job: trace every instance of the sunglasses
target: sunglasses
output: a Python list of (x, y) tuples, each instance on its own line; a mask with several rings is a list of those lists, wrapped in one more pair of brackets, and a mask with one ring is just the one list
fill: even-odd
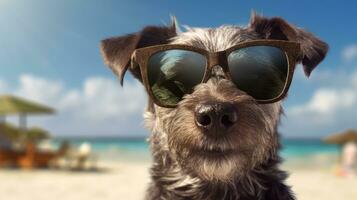
[(292, 81), (293, 73), (300, 51), (300, 47), (299, 43), (279, 40), (255, 40), (253, 41), (243, 42), (224, 51), (216, 52), (209, 52), (205, 50), (191, 46), (185, 45), (176, 45), (172, 44), (152, 46), (138, 49), (133, 52), (131, 67), (134, 68), (139, 66), (141, 73), (144, 85), (155, 104), (164, 107), (175, 107), (185, 94), (190, 94), (195, 86), (208, 80), (211, 76), (212, 68), (217, 65), (221, 66), (225, 74), (226, 78), (232, 81), (238, 89), (253, 97), (259, 103), (272, 103), (281, 100), (286, 94)]

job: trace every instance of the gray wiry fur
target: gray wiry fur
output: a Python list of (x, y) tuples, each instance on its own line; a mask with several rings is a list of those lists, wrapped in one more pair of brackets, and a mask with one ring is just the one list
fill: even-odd
[[(264, 191), (267, 187), (258, 180), (259, 176), (254, 173), (255, 171), (264, 170), (258, 166), (272, 158), (278, 160), (276, 151), (278, 146), (278, 142), (276, 134), (276, 128), (281, 110), (280, 102), (266, 105), (256, 104), (253, 99), (237, 89), (230, 81), (219, 79), (213, 77), (207, 83), (203, 83), (197, 86), (192, 94), (186, 95), (177, 108), (171, 109), (155, 106), (155, 112), (145, 112), (145, 121), (147, 126), (153, 133), (150, 139), (155, 162), (152, 173), (157, 182), (152, 185), (154, 191), (149, 191), (149, 199), (156, 199), (154, 192), (158, 192), (162, 199), (217, 199), (238, 199), (239, 196), (253, 198), (257, 191)], [(203, 135), (195, 125), (193, 115), (194, 106), (204, 101), (223, 101), (234, 102), (239, 112), (238, 118), (242, 119), (236, 126), (231, 135), (223, 141), (211, 141)], [(172, 44), (188, 44), (214, 52), (224, 50), (242, 41), (254, 39), (254, 35), (238, 27), (228, 26), (223, 26), (215, 29), (206, 29), (192, 28), (172, 39)], [(205, 148), (238, 149), (234, 155), (216, 160), (202, 157), (194, 152)], [(156, 191), (158, 182), (162, 191)]]
[[(154, 105), (150, 99), (147, 112), (144, 113), (146, 127), (151, 131), (150, 142), (154, 162), (151, 171), (152, 181), (146, 195), (146, 200), (169, 199), (196, 199), (215, 200), (220, 199), (259, 200), (294, 200), (293, 195), (289, 187), (284, 184), (286, 174), (278, 169), (280, 159), (277, 153), (279, 146), (279, 138), (277, 129), (282, 111), (281, 102), (266, 104), (258, 104), (252, 97), (241, 91), (229, 80), (225, 79), (221, 66), (215, 66), (213, 75), (206, 83), (202, 83), (196, 86), (191, 94), (185, 95), (176, 108), (165, 108)], [(305, 36), (309, 45), (303, 44), (302, 54), (297, 62), (302, 62), (308, 73), (322, 60), (327, 50), (327, 45), (310, 34), (294, 27), (279, 18), (270, 19), (253, 16), (249, 27), (243, 28), (235, 26), (222, 26), (214, 29), (202, 28), (188, 28), (186, 32), (173, 35), (174, 26), (159, 29), (151, 27), (149, 32), (153, 35), (157, 31), (163, 38), (156, 40), (144, 33), (137, 33), (135, 38), (129, 34), (130, 40), (125, 37), (119, 38), (120, 48), (107, 41), (102, 48), (102, 52), (112, 68), (124, 74), (128, 65), (119, 65), (115, 63), (127, 63), (129, 60), (115, 60), (119, 57), (108, 57), (112, 52), (119, 53), (126, 47), (122, 45), (127, 41), (142, 41), (135, 48), (143, 47), (146, 42), (144, 38), (150, 38), (150, 45), (166, 43), (190, 45), (213, 52), (224, 50), (243, 41), (258, 39), (279, 38), (285, 40), (299, 40), (303, 42)], [(238, 120), (223, 137), (217, 138), (208, 137), (195, 125), (194, 113), (195, 107), (206, 102), (230, 102), (238, 112)], [(210, 150), (218, 150), (226, 153), (219, 156), (209, 154)], [(135, 76), (141, 81), (140, 72), (131, 69)], [(121, 58), (127, 57), (132, 50), (126, 49), (125, 54)], [(131, 43), (127, 45), (132, 49), (136, 45)]]

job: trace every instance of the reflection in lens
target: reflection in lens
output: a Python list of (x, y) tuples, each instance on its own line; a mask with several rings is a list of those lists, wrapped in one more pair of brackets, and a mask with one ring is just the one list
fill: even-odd
[(204, 56), (198, 53), (186, 50), (181, 50), (175, 49), (173, 50), (168, 50), (157, 53), (151, 56), (148, 62), (147, 69), (148, 79), (150, 87), (154, 96), (161, 104), (171, 106), (175, 105), (182, 99), (183, 95), (190, 93), (194, 86), (198, 84), (202, 81), (204, 75), (206, 63), (206, 60)]
[(237, 86), (241, 90), (245, 92), (249, 95), (258, 100), (270, 100), (279, 96), (284, 89), (287, 80), (288, 68), (288, 63), (286, 55), (280, 48), (269, 46), (252, 46), (233, 51), (233, 52), (228, 55), (228, 66), (231, 74), (232, 80)]

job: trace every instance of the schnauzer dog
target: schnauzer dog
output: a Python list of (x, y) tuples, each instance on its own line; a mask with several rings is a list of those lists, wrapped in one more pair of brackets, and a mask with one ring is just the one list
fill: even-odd
[(105, 62), (119, 78), (122, 85), (125, 72), (129, 70), (135, 78), (142, 82), (146, 89), (149, 97), (147, 110), (144, 115), (146, 126), (152, 133), (149, 139), (153, 156), (151, 175), (152, 180), (146, 194), (147, 200), (169, 199), (192, 199), (207, 200), (228, 199), (251, 200), (295, 200), (294, 194), (284, 182), (288, 174), (278, 168), (281, 160), (278, 154), (279, 140), (277, 129), (283, 109), (282, 102), (288, 91), (296, 65), (301, 63), (307, 77), (323, 59), (328, 49), (328, 45), (310, 33), (294, 26), (279, 18), (266, 18), (253, 13), (247, 27), (225, 26), (215, 28), (196, 28), (186, 27), (186, 32), (179, 31), (175, 20), (169, 26), (148, 26), (139, 32), (103, 40), (101, 44), (101, 52)]

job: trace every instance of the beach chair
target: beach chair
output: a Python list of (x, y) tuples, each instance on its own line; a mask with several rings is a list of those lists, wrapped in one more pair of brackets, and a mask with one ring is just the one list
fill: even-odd
[(29, 142), (26, 145), (25, 153), (21, 156), (19, 157), (17, 161), (17, 165), (21, 168), (29, 169), (38, 168), (47, 168), (51, 166), (58, 158), (66, 154), (68, 147), (66, 144), (62, 144), (58, 151), (39, 151), (33, 143)]
[(84, 142), (77, 148), (76, 149), (72, 148), (68, 151), (66, 155), (61, 158), (65, 159), (66, 166), (68, 169), (82, 171), (82, 170), (91, 169), (97, 169), (97, 156), (92, 152), (92, 148), (90, 144), (85, 142)]
[(16, 161), (22, 156), (24, 152), (12, 151), (14, 150), (8, 149), (0, 149), (0, 167), (16, 166)]
[(9, 166), (13, 166), (15, 163), (16, 159), (20, 156), (21, 152), (14, 151), (11, 140), (5, 135), (5, 128), (6, 128), (4, 123), (0, 123), (0, 167)]

